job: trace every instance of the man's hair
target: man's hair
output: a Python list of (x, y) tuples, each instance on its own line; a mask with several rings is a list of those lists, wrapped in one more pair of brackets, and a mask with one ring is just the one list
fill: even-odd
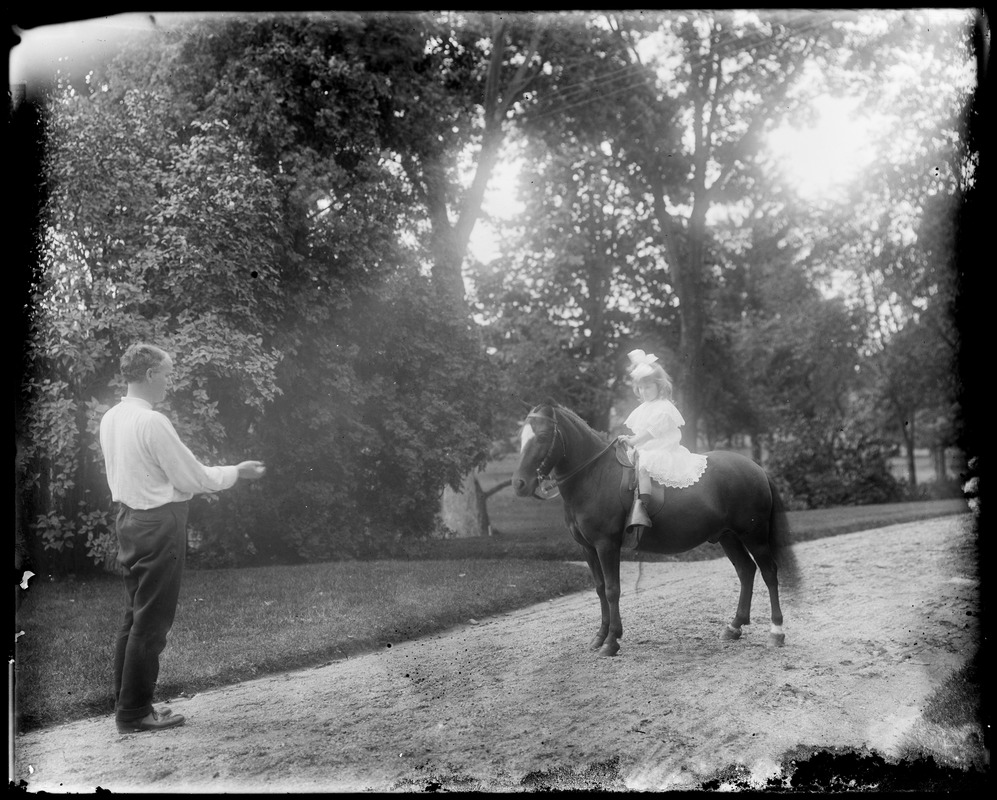
[(121, 373), (128, 383), (139, 383), (145, 381), (147, 376), (147, 370), (157, 368), (168, 357), (168, 353), (158, 347), (143, 343), (138, 343), (130, 346), (121, 357), (120, 364)]

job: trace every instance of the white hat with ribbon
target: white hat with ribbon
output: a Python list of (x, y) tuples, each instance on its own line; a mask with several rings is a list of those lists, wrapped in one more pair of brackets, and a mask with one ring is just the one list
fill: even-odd
[(632, 378), (638, 380), (652, 374), (653, 370), (651, 365), (658, 361), (655, 355), (646, 353), (642, 350), (636, 349), (627, 354), (631, 364), (630, 374)]

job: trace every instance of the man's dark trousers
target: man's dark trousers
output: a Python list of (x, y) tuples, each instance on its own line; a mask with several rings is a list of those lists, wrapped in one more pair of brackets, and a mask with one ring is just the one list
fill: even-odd
[(118, 560), (127, 571), (124, 580), (128, 601), (124, 622), (117, 636), (114, 665), (115, 716), (118, 722), (131, 722), (141, 719), (153, 711), (152, 701), (159, 670), (159, 658), (165, 646), (176, 612), (186, 552), (186, 525), (189, 504), (181, 502), (146, 510), (135, 510), (122, 505), (115, 520), (119, 547)]

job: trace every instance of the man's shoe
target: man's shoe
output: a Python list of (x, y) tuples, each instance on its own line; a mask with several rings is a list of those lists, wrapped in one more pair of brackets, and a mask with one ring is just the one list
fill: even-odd
[(185, 719), (182, 715), (170, 713), (166, 714), (158, 712), (154, 710), (144, 718), (130, 722), (116, 721), (118, 733), (123, 734), (161, 730), (176, 727), (184, 724)]

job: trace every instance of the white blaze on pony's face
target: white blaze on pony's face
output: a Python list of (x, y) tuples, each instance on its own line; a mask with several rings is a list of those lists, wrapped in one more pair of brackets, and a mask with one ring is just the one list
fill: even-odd
[(528, 421), (524, 426), (521, 433), (521, 442), (520, 453), (525, 452), (526, 448), (530, 442), (536, 438), (535, 432)]
[(535, 487), (537, 478), (535, 474), (536, 468), (535, 462), (538, 457), (537, 434), (528, 420), (522, 427), (520, 437), (520, 450), (519, 461), (514, 472), (512, 481), (514, 490), (518, 496), (529, 496)]

